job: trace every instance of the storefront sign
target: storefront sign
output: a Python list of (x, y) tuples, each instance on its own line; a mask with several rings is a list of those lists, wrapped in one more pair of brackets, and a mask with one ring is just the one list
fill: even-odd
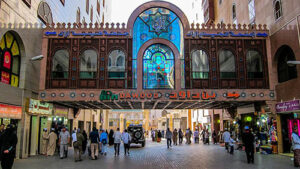
[(58, 106), (55, 106), (54, 114), (55, 116), (68, 117), (68, 115), (69, 109), (67, 108), (62, 107)]
[(51, 104), (52, 103), (42, 102), (39, 100), (30, 99), (29, 108), (28, 112), (35, 114), (48, 115), (52, 115), (53, 109), (53, 105)]
[(122, 33), (120, 32), (109, 32), (105, 31), (93, 32), (87, 32), (77, 33), (73, 31), (65, 31), (57, 32), (55, 31), (51, 32), (47, 31), (46, 33), (45, 31), (45, 36), (65, 37), (66, 38), (70, 36), (70, 35), (75, 36), (87, 37), (88, 36), (92, 37), (99, 36), (129, 36), (129, 33), (127, 32)]
[(21, 119), (22, 117), (22, 107), (17, 106), (13, 106), (9, 105), (0, 104), (0, 118), (6, 118), (17, 119)]
[(284, 102), (276, 104), (276, 111), (277, 113), (284, 112), (300, 111), (300, 105), (299, 100), (294, 100), (292, 101)]
[(266, 33), (254, 33), (256, 32), (248, 33), (237, 33), (231, 32), (217, 33), (213, 34), (209, 33), (195, 31), (191, 31), (185, 36), (190, 37), (195, 37), (193, 38), (197, 37), (201, 38), (206, 37), (212, 38), (219, 37), (253, 37), (251, 38), (258, 37), (268, 37), (268, 34)]

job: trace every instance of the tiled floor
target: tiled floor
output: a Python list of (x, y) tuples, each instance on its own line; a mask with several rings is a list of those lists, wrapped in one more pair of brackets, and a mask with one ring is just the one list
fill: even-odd
[(159, 143), (155, 143), (148, 141), (145, 148), (140, 148), (140, 146), (136, 146), (131, 149), (130, 156), (123, 156), (123, 146), (121, 146), (120, 156), (116, 157), (114, 155), (113, 147), (109, 147), (107, 156), (102, 156), (97, 160), (90, 160), (85, 154), (82, 162), (74, 162), (72, 155), (72, 150), (69, 151), (69, 158), (60, 160), (58, 156), (50, 157), (39, 156), (26, 159), (16, 160), (13, 168), (16, 169), (94, 169), (103, 168), (116, 169), (120, 168), (129, 169), (161, 169), (165, 168), (192, 169), (286, 169), (293, 168), (293, 161), (288, 157), (280, 155), (269, 155), (255, 154), (255, 164), (247, 164), (245, 152), (241, 151), (236, 151), (234, 155), (231, 155), (225, 152), (224, 148), (217, 145), (208, 145), (198, 144), (175, 146), (169, 149), (167, 149), (165, 142)]

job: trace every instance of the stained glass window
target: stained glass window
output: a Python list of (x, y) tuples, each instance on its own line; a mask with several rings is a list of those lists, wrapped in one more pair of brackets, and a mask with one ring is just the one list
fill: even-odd
[(63, 49), (55, 52), (52, 62), (52, 78), (59, 79), (64, 79), (68, 78), (69, 64), (69, 54), (67, 50)]
[(137, 56), (140, 49), (143, 44), (148, 41), (152, 39), (159, 38), (165, 39), (169, 41), (174, 44), (180, 53), (180, 59), (184, 59), (183, 50), (184, 43), (183, 34), (183, 26), (181, 21), (179, 17), (175, 13), (170, 10), (163, 8), (150, 8), (141, 13), (136, 19), (134, 24), (133, 31), (133, 70), (133, 88), (137, 87)]
[(2, 38), (0, 42), (0, 79), (2, 83), (9, 84), (12, 86), (17, 87), (19, 86), (20, 68), (20, 48), (15, 36), (11, 33), (7, 32)]
[(192, 52), (192, 75), (193, 79), (208, 79), (209, 71), (209, 62), (207, 54), (202, 50), (197, 50)]
[(87, 79), (96, 78), (97, 70), (97, 55), (96, 51), (92, 50), (85, 50), (80, 56), (80, 78), (85, 79)]
[(124, 78), (125, 76), (125, 53), (121, 50), (113, 50), (109, 55), (108, 74), (109, 78), (120, 79)]
[(143, 59), (143, 88), (146, 89), (174, 89), (174, 57), (173, 53), (170, 48), (165, 45), (159, 44), (154, 44), (147, 48), (148, 49), (144, 52)]

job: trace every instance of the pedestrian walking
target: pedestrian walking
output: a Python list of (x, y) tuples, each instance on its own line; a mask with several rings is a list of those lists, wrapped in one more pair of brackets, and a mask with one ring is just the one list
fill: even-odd
[(197, 128), (196, 131), (194, 133), (194, 142), (199, 144), (199, 132)]
[(298, 129), (299, 128), (295, 127), (292, 134), (292, 142), (294, 154), (294, 166), (296, 167), (300, 167), (300, 139), (298, 133)]
[(56, 129), (52, 128), (50, 133), (47, 138), (48, 138), (49, 142), (48, 141), (47, 152), (47, 156), (53, 156), (55, 152), (56, 148), (57, 134), (56, 135), (55, 130)]
[(93, 131), (89, 134), (90, 144), (91, 154), (92, 160), (94, 160), (98, 158), (99, 148), (99, 134), (96, 128), (97, 127), (93, 127)]
[(192, 131), (191, 133), (190, 129), (189, 127), (186, 131), (186, 135), (185, 133), (186, 139), (186, 144), (191, 144), (191, 137)]
[(156, 139), (158, 143), (161, 142), (162, 134), (160, 130), (159, 129), (157, 133), (156, 131), (157, 134), (156, 135), (157, 139)]
[(229, 148), (228, 145), (229, 147), (230, 138), (230, 134), (227, 129), (228, 128), (225, 128), (225, 132), (223, 134), (223, 139), (225, 143), (225, 151), (226, 149), (228, 153), (229, 152)]
[(119, 130), (121, 129), (117, 128), (117, 130), (114, 134), (113, 136), (114, 138), (114, 142), (115, 156), (119, 155), (120, 149), (121, 138), (121, 134)]
[(104, 155), (108, 154), (107, 153), (106, 146), (107, 148), (108, 140), (108, 136), (107, 132), (103, 132), (105, 131), (103, 130), (100, 136), (100, 141), (102, 144), (101, 154)]
[(6, 129), (2, 135), (0, 139), (0, 149), (1, 165), (2, 169), (12, 169), (13, 163), (14, 163), (14, 159), (16, 155), (16, 145), (18, 141), (17, 134), (16, 136), (15, 130), (15, 126), (11, 124), (9, 124)]
[(124, 155), (126, 155), (126, 152), (129, 156), (129, 151), (130, 147), (131, 137), (129, 133), (128, 133), (126, 129), (125, 129), (123, 133), (122, 134), (122, 138), (124, 145)]
[(85, 153), (87, 146), (87, 140), (88, 142), (87, 134), (85, 130), (83, 130), (82, 134), (84, 138), (84, 140), (82, 144), (82, 154), (86, 154)]
[(209, 144), (209, 138), (210, 134), (207, 128), (204, 133), (205, 143), (206, 144), (210, 145)]
[(165, 138), (165, 131), (163, 129), (161, 133), (162, 134), (162, 138)]
[(167, 144), (167, 148), (172, 147), (172, 133), (168, 127), (166, 133)]
[(60, 152), (60, 159), (67, 158), (68, 152), (68, 146), (70, 142), (70, 135), (68, 131), (67, 132), (65, 127), (63, 127), (59, 135)]
[(217, 135), (215, 130), (214, 129), (212, 134), (213, 142), (215, 144), (217, 144)]
[(110, 146), (114, 144), (114, 140), (113, 135), (114, 135), (114, 131), (111, 129), (109, 133), (109, 146)]
[(230, 154), (234, 154), (234, 146), (235, 140), (233, 139), (234, 137), (235, 136), (231, 135), (229, 144), (230, 150)]
[(252, 163), (254, 163), (254, 140), (255, 142), (254, 136), (250, 131), (248, 126), (245, 126), (245, 131), (242, 136), (242, 140), (244, 144), (245, 148), (246, 155), (247, 157), (247, 161), (249, 165), (250, 161)]
[(173, 132), (173, 145), (177, 145), (177, 141), (178, 133), (176, 127)]
[(183, 133), (180, 127), (178, 134), (179, 136), (179, 144), (182, 144), (183, 140)]
[(82, 144), (84, 140), (84, 137), (80, 131), (79, 127), (77, 130), (77, 132), (73, 133), (72, 136), (73, 143), (74, 153), (74, 158), (75, 162), (80, 161), (82, 161), (81, 154), (82, 156)]
[(47, 130), (47, 128), (45, 128), (43, 129), (42, 140), (42, 146), (41, 153), (42, 155), (46, 155), (47, 153), (48, 139), (49, 141)]

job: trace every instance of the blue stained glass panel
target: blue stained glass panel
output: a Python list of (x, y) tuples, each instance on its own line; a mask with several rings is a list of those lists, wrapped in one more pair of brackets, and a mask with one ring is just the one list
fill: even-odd
[[(170, 48), (165, 45), (159, 44), (154, 44), (147, 48), (147, 49), (144, 54), (143, 59), (143, 88), (146, 89), (174, 89), (174, 56), (170, 49)], [(147, 55), (148, 52), (152, 53), (150, 59)], [(171, 51), (169, 52), (166, 51)]]

